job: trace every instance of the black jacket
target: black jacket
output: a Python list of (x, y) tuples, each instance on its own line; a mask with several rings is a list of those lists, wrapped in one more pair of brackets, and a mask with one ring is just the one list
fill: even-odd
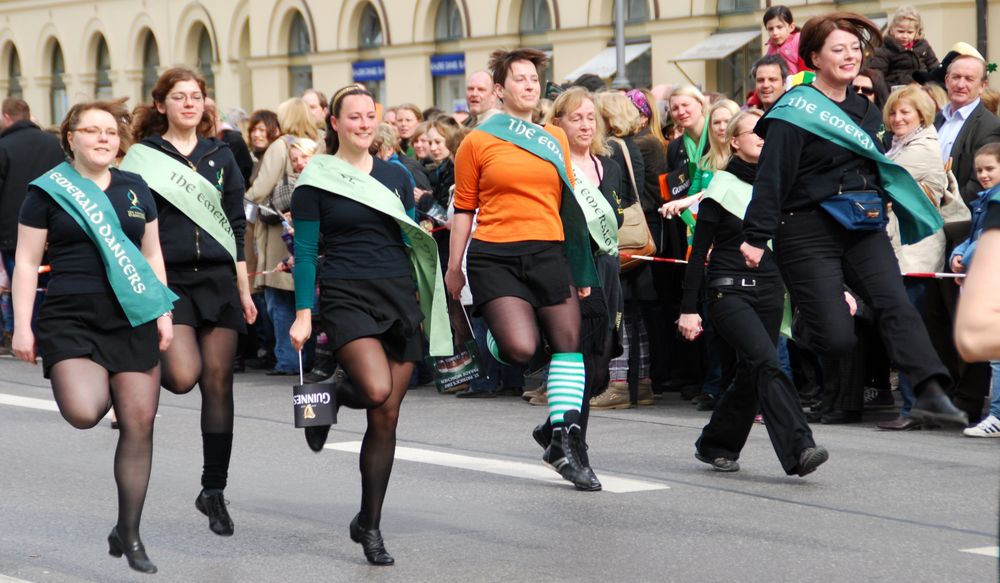
[[(645, 176), (645, 166), (643, 158), (633, 136), (622, 137), (627, 153), (622, 151), (617, 141), (609, 140), (609, 144), (611, 151), (611, 159), (615, 161), (620, 169), (626, 188), (621, 195), (621, 204), (624, 209), (640, 201), (640, 192), (637, 190), (643, 188)], [(628, 176), (629, 168), (625, 155), (629, 156), (636, 186), (635, 191), (632, 186), (632, 177)]]
[[(235, 236), (237, 261), (244, 261), (244, 234), (246, 221), (244, 211), (244, 183), (241, 172), (231, 151), (225, 143), (215, 138), (199, 138), (198, 143), (189, 156), (182, 155), (171, 144), (157, 134), (142, 139), (141, 143), (157, 150), (196, 170), (220, 191), (223, 210), (227, 216)], [(161, 248), (167, 269), (191, 269), (208, 264), (232, 264), (232, 258), (222, 245), (199, 228), (191, 219), (164, 199), (159, 193), (151, 189), (157, 205)]]
[(647, 126), (635, 136), (634, 141), (642, 156), (644, 163), (643, 177), (636, 176), (639, 188), (641, 189), (640, 200), (642, 207), (648, 219), (659, 219), (658, 209), (663, 203), (660, 192), (659, 176), (668, 172), (667, 159), (663, 146)]
[(30, 182), (66, 159), (58, 138), (45, 132), (29, 120), (22, 120), (13, 123), (0, 133), (0, 250), (10, 251), (16, 248), (19, 211), (25, 198), (27, 186)]
[(254, 163), (248, 147), (240, 131), (232, 129), (225, 129), (220, 132), (220, 139), (228, 145), (233, 154), (239, 168), (245, 184), (249, 185)]
[[(980, 103), (973, 111), (962, 127), (952, 147), (951, 153), (952, 163), (951, 169), (956, 178), (964, 200), (969, 203), (976, 199), (978, 193), (981, 189), (974, 172), (974, 159), (975, 153), (979, 148), (988, 143), (1000, 141), (1000, 119)], [(939, 113), (935, 118), (934, 124), (936, 129), (940, 129), (944, 122), (944, 116)]]
[(913, 73), (917, 71), (928, 71), (938, 66), (939, 62), (932, 48), (924, 38), (915, 41), (912, 49), (904, 49), (891, 37), (885, 36), (884, 45), (878, 48), (868, 62), (869, 67), (882, 73), (890, 88), (895, 85), (904, 85), (914, 82)]
[[(763, 249), (767, 241), (774, 238), (782, 212), (816, 210), (820, 201), (841, 191), (881, 190), (877, 168), (874, 162), (832, 143), (788, 122), (764, 117), (753, 130), (765, 140), (760, 156), (753, 192), (753, 197), (744, 219), (744, 233), (747, 243)], [(837, 104), (856, 126), (865, 131), (880, 148), (882, 144), (875, 138), (883, 122), (879, 110), (864, 97), (849, 90), (844, 101)], [(804, 86), (797, 91), (819, 91), (810, 86)]]

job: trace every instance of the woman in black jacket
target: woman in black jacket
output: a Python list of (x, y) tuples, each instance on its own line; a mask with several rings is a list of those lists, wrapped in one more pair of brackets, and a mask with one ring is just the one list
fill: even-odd
[[(205, 108), (206, 82), (190, 69), (172, 68), (162, 74), (152, 90), (152, 106), (140, 106), (134, 111), (133, 129), (139, 143), (132, 148), (121, 166), (139, 173), (149, 182), (158, 210), (160, 236), (169, 287), (180, 297), (174, 307), (174, 340), (162, 356), (162, 386), (173, 393), (186, 394), (197, 384), (202, 394), (201, 422), (204, 462), (201, 492), (196, 499), (195, 507), (209, 518), (209, 529), (221, 536), (232, 535), (234, 528), (222, 493), (226, 486), (233, 439), (233, 366), (238, 336), (258, 314), (251, 299), (244, 256), (244, 181), (229, 147), (215, 137), (205, 137), (213, 122)], [(201, 190), (193, 185), (176, 192), (176, 183), (161, 177), (175, 169), (188, 172), (186, 182), (202, 184)], [(202, 206), (212, 203), (207, 222), (199, 212), (181, 210), (185, 199), (196, 198)], [(211, 221), (227, 235), (214, 237)], [(145, 158), (132, 157), (144, 151)]]
[[(686, 340), (695, 340), (702, 332), (697, 300), (705, 290), (705, 307), (716, 331), (724, 379), (735, 379), (735, 383), (722, 396), (696, 444), (696, 458), (719, 471), (737, 471), (740, 452), (745, 444), (759, 406), (763, 412), (771, 442), (786, 474), (805, 476), (828, 459), (828, 451), (815, 445), (792, 382), (782, 371), (776, 348), (784, 309), (784, 290), (778, 268), (768, 249), (758, 269), (748, 270), (739, 249), (743, 228), (742, 216), (749, 202), (763, 140), (752, 132), (763, 112), (753, 109), (738, 114), (728, 125), (722, 152), (732, 154), (725, 167), (718, 170), (699, 207), (699, 217), (683, 287), (684, 293), (678, 329)], [(710, 250), (711, 254), (707, 272), (703, 267)]]
[[(828, 137), (821, 137), (800, 126), (771, 116), (800, 110), (786, 108), (798, 97), (824, 108), (826, 102), (837, 111), (831, 112), (812, 110), (812, 118), (802, 118), (824, 128), (821, 120), (839, 119), (857, 132), (843, 135), (860, 136), (875, 142), (881, 119), (878, 109), (862, 96), (848, 89), (861, 66), (866, 39), (881, 40), (877, 27), (863, 16), (850, 13), (835, 13), (809, 19), (800, 36), (800, 55), (817, 76), (812, 84), (792, 89), (754, 129), (765, 139), (751, 203), (745, 218), (742, 254), (751, 269), (760, 266), (769, 239), (774, 241), (776, 257), (796, 308), (800, 311), (813, 349), (822, 355), (836, 357), (848, 353), (855, 343), (854, 322), (842, 295), (845, 282), (875, 311), (879, 328), (891, 358), (911, 382), (919, 396), (912, 415), (933, 416), (943, 421), (964, 422), (966, 415), (954, 407), (943, 391), (951, 379), (935, 352), (918, 313), (908, 301), (893, 251), (885, 230), (849, 230), (820, 204), (839, 193), (872, 192), (885, 196), (877, 162), (838, 145)], [(884, 209), (864, 214), (879, 216)]]

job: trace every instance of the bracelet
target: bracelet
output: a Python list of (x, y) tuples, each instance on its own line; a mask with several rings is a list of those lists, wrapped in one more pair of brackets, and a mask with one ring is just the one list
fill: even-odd
[(164, 313), (159, 317), (163, 317), (165, 316), (173, 320), (173, 313), (172, 311), (168, 311)]

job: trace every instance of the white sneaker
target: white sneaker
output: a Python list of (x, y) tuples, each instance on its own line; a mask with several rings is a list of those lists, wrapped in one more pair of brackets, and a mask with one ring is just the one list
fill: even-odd
[(990, 415), (975, 426), (968, 428), (963, 431), (963, 435), (970, 437), (987, 437), (1000, 438), (1000, 419), (992, 415)]

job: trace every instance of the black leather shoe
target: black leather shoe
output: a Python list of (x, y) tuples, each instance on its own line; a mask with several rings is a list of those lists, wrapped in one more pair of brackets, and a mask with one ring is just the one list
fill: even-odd
[(385, 548), (383, 539), (379, 529), (366, 529), (360, 525), (360, 513), (350, 522), (350, 536), (353, 541), (362, 545), (365, 556), (368, 562), (373, 565), (386, 566), (394, 564), (394, 558), (389, 554)]
[(806, 448), (800, 453), (797, 471), (798, 476), (803, 477), (815, 471), (818, 467), (829, 459), (828, 451), (823, 446), (817, 446), (813, 448)]
[(565, 479), (573, 484), (577, 489), (585, 491), (598, 491), (602, 489), (602, 485), (587, 464), (583, 461), (586, 457), (585, 447), (583, 443), (581, 428), (575, 421), (576, 417), (566, 420), (562, 426), (553, 428), (551, 442), (543, 454), (543, 462), (556, 471)]
[(114, 557), (120, 557), (124, 554), (130, 567), (137, 571), (150, 574), (156, 573), (158, 569), (150, 560), (144, 549), (142, 542), (138, 540), (126, 545), (121, 539), (115, 526), (108, 536), (109, 554)]
[(532, 436), (536, 442), (544, 449), (548, 448), (552, 442), (552, 427), (547, 421), (536, 426), (532, 432)]
[(820, 421), (823, 424), (843, 424), (860, 423), (862, 420), (862, 411), (848, 411), (836, 410), (821, 414)]
[(226, 508), (226, 502), (224, 498), (222, 490), (203, 490), (196, 499), (195, 505), (197, 509), (209, 518), (209, 528), (216, 534), (222, 536), (231, 536), (234, 532), (234, 524)]
[(958, 425), (965, 427), (968, 423), (968, 413), (957, 408), (947, 396), (942, 393), (931, 394), (927, 392), (918, 398), (911, 411), (911, 417), (921, 421), (931, 421), (942, 424)]
[(312, 451), (318, 453), (322, 451), (325, 445), (331, 426), (329, 425), (324, 425), (322, 426), (313, 426), (304, 428), (305, 437), (308, 445)]
[(890, 421), (879, 422), (877, 425), (878, 429), (897, 431), (903, 431), (918, 430), (922, 428), (923, 422), (912, 418), (911, 417), (900, 416)]

